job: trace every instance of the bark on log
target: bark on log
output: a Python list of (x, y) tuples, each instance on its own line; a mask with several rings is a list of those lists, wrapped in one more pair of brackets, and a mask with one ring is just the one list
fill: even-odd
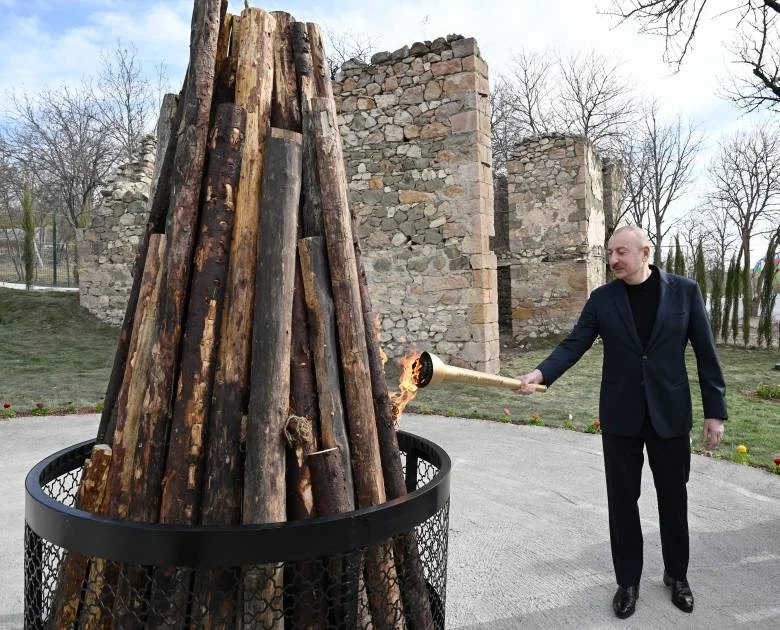
[[(295, 266), (295, 249), (300, 192), (301, 138), (299, 133), (273, 128), (266, 144), (258, 249), (262, 254), (257, 261), (256, 281), (258, 288), (255, 299), (249, 408), (247, 418), (246, 453), (243, 512), (242, 521), (247, 524), (279, 522), (286, 520), (285, 481), (285, 452), (284, 429), (289, 416), (291, 327)], [(283, 628), (283, 619), (275, 618), (274, 608), (281, 608), (283, 575), (279, 567), (257, 567), (247, 571), (244, 578), (245, 628)], [(251, 594), (261, 594), (260, 601)]]
[[(299, 251), (309, 323), (310, 340), (317, 385), (320, 426), (320, 442), (323, 449), (337, 448), (349, 491), (338, 511), (355, 510), (354, 485), (344, 409), (341, 396), (342, 386), (340, 375), (334, 307), (330, 289), (331, 281), (323, 237), (309, 237), (299, 241)], [(332, 492), (328, 486), (320, 487), (318, 479), (313, 478), (313, 493), (317, 502), (316, 495)]]
[(273, 11), (272, 15), (276, 24), (274, 51), (274, 68), (271, 115), (271, 127), (291, 130), (301, 132), (301, 115), (298, 94), (296, 70), (293, 52), (293, 30), (294, 18), (288, 13), (281, 11)]
[(219, 357), (215, 379), (210, 424), (212, 436), (209, 447), (207, 474), (209, 488), (203, 508), (202, 519), (203, 524), (237, 524), (240, 518), (242, 471), (240, 442), (242, 437), (242, 419), (246, 412), (251, 333), (254, 299), (259, 211), (264, 149), (270, 113), (273, 67), (272, 51), (274, 24), (273, 17), (260, 9), (246, 9), (241, 14), (237, 39), (238, 55), (236, 81), (236, 104), (244, 107), (247, 113), (244, 148), (237, 196), (224, 311), (220, 333)]
[[(195, 254), (185, 330), (183, 336), (178, 386), (172, 419), (159, 522), (169, 524), (196, 524), (203, 483), (204, 444), (208, 444), (208, 422), (217, 345), (216, 333), (219, 329), (232, 233), (235, 196), (239, 176), (244, 135), (245, 113), (243, 109), (231, 104), (219, 105), (209, 144), (209, 162), (199, 239)], [(186, 617), (192, 570), (180, 568), (157, 569), (153, 582), (151, 601), (154, 614), (146, 626), (172, 628), (184, 626)]]
[[(87, 577), (90, 561), (88, 557), (76, 552), (67, 552), (60, 565), (52, 619), (55, 628), (72, 628), (77, 621), (85, 578)], [(107, 487), (112, 455), (112, 449), (106, 444), (98, 444), (93, 447), (90, 457), (84, 464), (76, 506), (80, 509), (97, 514), (105, 514)]]
[(231, 55), (232, 43), (234, 32), (238, 24), (238, 17), (227, 12), (227, 0), (222, 0), (220, 27), (216, 56), (214, 89), (211, 108), (212, 117), (216, 116), (218, 106), (225, 103), (232, 103), (235, 99), (235, 83), (236, 57)]
[(164, 257), (166, 249), (166, 234), (152, 234), (149, 243), (149, 253), (146, 259), (136, 311), (133, 321), (135, 325), (116, 409), (116, 425), (113, 435), (113, 456), (109, 480), (108, 499), (108, 514), (113, 517), (127, 518), (131, 497), (135, 484), (133, 463), (142, 411), (143, 400), (146, 390), (155, 336), (155, 328)]
[(186, 78), (179, 97), (169, 94), (163, 100), (156, 128), (157, 142), (155, 167), (152, 188), (150, 192), (150, 213), (133, 268), (133, 282), (129, 296), (112, 369), (104, 398), (103, 409), (97, 435), (97, 442), (112, 445), (116, 421), (116, 404), (120, 394), (133, 332), (135, 324), (134, 318), (142, 284), (142, 277), (149, 248), (149, 241), (152, 234), (161, 232), (167, 216), (169, 202), (171, 194), (170, 183), (177, 142), (176, 131), (181, 123), (184, 108), (179, 106), (182, 101), (187, 82)]
[[(353, 229), (354, 247), (361, 299), (372, 387), (372, 392), (385, 488), (389, 500), (405, 496), (407, 491), (397, 438), (396, 429), (384, 371), (384, 363), (379, 343), (378, 321), (373, 310), (359, 242), (357, 238), (357, 231)], [(419, 550), (414, 532), (405, 532), (396, 537), (394, 541), (395, 557), (407, 620), (415, 630), (433, 630), (434, 626), (429, 598), (419, 554)]]
[(311, 100), (315, 95), (313, 63), (307, 25), (297, 21), (293, 26), (293, 49), (299, 83), (299, 91), (301, 106), (301, 123), (303, 139), (302, 213), (301, 222), (304, 237), (323, 235), (321, 199), (317, 174), (314, 135), (314, 127), (311, 108)]
[(219, 30), (220, 0), (194, 0), (190, 59), (185, 100), (182, 104), (184, 111), (180, 127), (171, 186), (172, 195), (166, 230), (168, 243), (158, 316), (157, 339), (154, 347), (148, 389), (144, 402), (144, 414), (136, 454), (136, 469), (143, 472), (137, 484), (131, 507), (130, 518), (146, 522), (155, 522), (158, 517), (165, 451), (184, 315), (202, 184), (211, 103), (213, 92), (216, 46)]
[[(344, 383), (347, 419), (352, 448), (352, 458), (358, 508), (382, 504), (386, 497), (382, 472), (373, 405), (366, 395), (371, 389), (371, 384), (353, 240), (346, 179), (340, 137), (332, 99), (314, 98), (312, 106), (315, 129), (317, 166), (322, 197), (323, 216), (338, 330), (341, 363)], [(367, 549), (366, 579), (373, 620), (379, 630), (405, 627), (392, 550), (388, 545), (378, 545)]]

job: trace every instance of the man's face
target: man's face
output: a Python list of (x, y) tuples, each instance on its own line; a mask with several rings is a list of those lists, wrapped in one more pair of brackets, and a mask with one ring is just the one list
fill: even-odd
[(607, 254), (610, 267), (616, 277), (624, 280), (639, 277), (644, 266), (647, 253), (636, 235), (630, 232), (622, 232), (612, 236), (608, 244)]

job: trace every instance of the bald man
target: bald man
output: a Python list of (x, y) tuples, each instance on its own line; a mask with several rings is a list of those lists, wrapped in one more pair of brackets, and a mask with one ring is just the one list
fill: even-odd
[(685, 349), (689, 340), (695, 352), (704, 414), (704, 442), (710, 450), (715, 448), (723, 435), (726, 416), (725, 384), (701, 293), (695, 281), (663, 272), (649, 263), (650, 244), (646, 234), (635, 225), (617, 228), (607, 245), (608, 263), (617, 279), (593, 291), (570, 335), (534, 371), (519, 377), (525, 384), (520, 393), (532, 394), (531, 383), (551, 385), (583, 356), (599, 335), (603, 341), (604, 355), (600, 400), (600, 416), (608, 501), (611, 551), (618, 588), (612, 601), (616, 617), (627, 618), (635, 612), (643, 563), (643, 540), (638, 508), (644, 452), (646, 448), (658, 499), (660, 533), (664, 566), (663, 583), (671, 588), (671, 602), (684, 612), (692, 612), (694, 600), (687, 578), (689, 555), (686, 488), (690, 467), (691, 394), (685, 362)]

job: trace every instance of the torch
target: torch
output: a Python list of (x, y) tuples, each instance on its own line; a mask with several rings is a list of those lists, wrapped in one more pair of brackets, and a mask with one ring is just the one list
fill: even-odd
[[(521, 388), (524, 384), (519, 380), (448, 365), (435, 355), (424, 351), (414, 362), (412, 370), (417, 387), (422, 388), (444, 381), (448, 381), (485, 386), (492, 386), (516, 390)], [(530, 384), (537, 391), (546, 391), (547, 387), (539, 384)]]

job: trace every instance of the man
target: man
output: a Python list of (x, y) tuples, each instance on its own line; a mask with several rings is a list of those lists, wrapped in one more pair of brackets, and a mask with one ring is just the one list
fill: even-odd
[(717, 446), (724, 432), (723, 422), (726, 418), (725, 385), (700, 290), (693, 280), (665, 273), (649, 263), (650, 243), (645, 233), (634, 225), (616, 229), (607, 248), (609, 265), (617, 279), (593, 291), (568, 337), (533, 371), (518, 378), (524, 382), (521, 393), (532, 394), (531, 383), (550, 385), (575, 364), (600, 335), (605, 347), (600, 398), (600, 417), (607, 489), (611, 550), (618, 588), (613, 599), (613, 610), (618, 618), (628, 618), (635, 610), (642, 568), (642, 534), (637, 502), (640, 494), (643, 451), (646, 447), (657, 493), (665, 585), (670, 586), (672, 602), (683, 611), (692, 612), (694, 600), (687, 578), (689, 551), (686, 486), (690, 468), (691, 397), (684, 355), (689, 340), (695, 352), (704, 412), (704, 442), (711, 451)]

